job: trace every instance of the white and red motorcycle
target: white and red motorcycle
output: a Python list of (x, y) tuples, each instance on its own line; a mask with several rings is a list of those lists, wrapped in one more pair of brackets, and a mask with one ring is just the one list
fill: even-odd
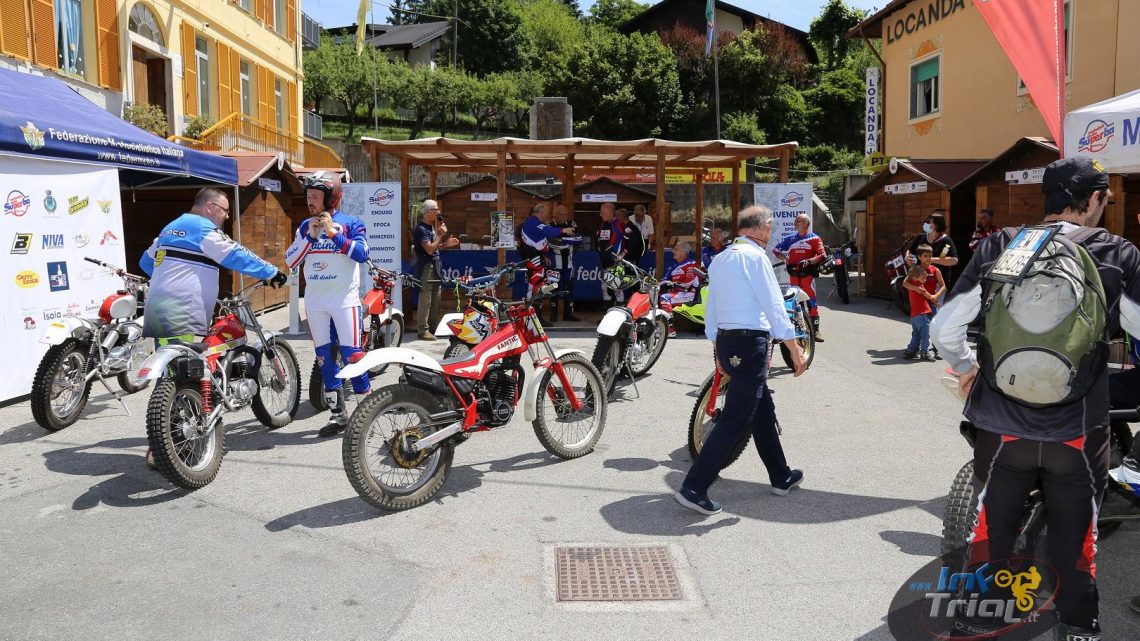
[(106, 298), (100, 306), (97, 318), (64, 317), (52, 322), (39, 342), (51, 345), (38, 366), (31, 391), (31, 406), (34, 419), (44, 429), (55, 431), (68, 427), (77, 421), (88, 400), (93, 382), (97, 380), (118, 400), (130, 416), (130, 410), (122, 400), (122, 394), (111, 389), (106, 378), (117, 377), (119, 386), (127, 393), (135, 393), (145, 388), (150, 381), (137, 382), (132, 374), (152, 350), (152, 341), (143, 338), (140, 299), (145, 295), (148, 279), (87, 256), (85, 260), (110, 270), (124, 280), (124, 287)]

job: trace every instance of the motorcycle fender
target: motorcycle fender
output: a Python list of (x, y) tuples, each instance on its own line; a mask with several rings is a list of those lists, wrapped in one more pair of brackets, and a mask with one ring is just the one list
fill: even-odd
[[(260, 339), (256, 332), (251, 331), (246, 334), (247, 340), (247, 345), (254, 348), (259, 349), (262, 347)], [(280, 336), (278, 332), (270, 330), (263, 330), (266, 339), (272, 341), (275, 337)]]
[(797, 291), (797, 300), (801, 302), (806, 302), (810, 301), (810, 298), (802, 288)]
[(452, 322), (462, 321), (463, 317), (463, 313), (448, 313), (442, 317), (434, 333), (435, 336), (449, 336), (454, 334), (453, 330), (447, 325)]
[(368, 351), (361, 359), (342, 368), (336, 376), (342, 379), (348, 379), (355, 378), (366, 372), (383, 365), (391, 364), (410, 365), (442, 373), (443, 369), (436, 360), (420, 352), (411, 349), (400, 347), (391, 347)]
[(663, 317), (668, 321), (672, 318), (672, 314), (661, 309), (657, 309), (655, 310), (651, 310), (647, 316), (650, 320), (654, 320), (658, 317)]
[(623, 308), (611, 308), (605, 315), (599, 325), (597, 330), (599, 334), (612, 337), (617, 335), (623, 324), (630, 321), (631, 317), (627, 310)]
[(139, 370), (135, 375), (135, 381), (156, 380), (162, 376), (166, 371), (168, 366), (177, 358), (185, 353), (176, 349), (165, 349), (161, 348), (154, 352), (144, 361)]
[(41, 343), (52, 345), (57, 345), (72, 337), (78, 330), (91, 327), (90, 323), (82, 319), (71, 317), (66, 317), (54, 321), (50, 324), (44, 334), (40, 339)]
[[(524, 420), (530, 422), (536, 420), (537, 416), (537, 401), (540, 385), (543, 378), (543, 372), (537, 371), (540, 369), (548, 369), (550, 366), (538, 367), (532, 376), (531, 376), (523, 395), (524, 407)], [(580, 355), (584, 358), (588, 358), (584, 351), (576, 349), (564, 349), (555, 351), (555, 361), (568, 354), (575, 353)]]
[(383, 312), (377, 315), (378, 321), (382, 324), (386, 323), (396, 317), (403, 318), (403, 315), (401, 311), (390, 306), (388, 306)]

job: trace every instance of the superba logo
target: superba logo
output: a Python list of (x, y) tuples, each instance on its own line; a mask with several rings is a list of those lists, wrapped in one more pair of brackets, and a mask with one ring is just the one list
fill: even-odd
[(804, 201), (805, 197), (804, 195), (798, 192), (789, 192), (781, 199), (781, 203), (786, 207), (796, 207)]
[(1086, 127), (1085, 133), (1081, 137), (1078, 142), (1078, 150), (1093, 153), (1097, 153), (1107, 148), (1109, 142), (1115, 134), (1115, 123), (1109, 123), (1101, 119), (1097, 119), (1090, 122)]
[(385, 188), (379, 188), (368, 200), (369, 204), (378, 207), (384, 207), (391, 203), (395, 196), (394, 192)]

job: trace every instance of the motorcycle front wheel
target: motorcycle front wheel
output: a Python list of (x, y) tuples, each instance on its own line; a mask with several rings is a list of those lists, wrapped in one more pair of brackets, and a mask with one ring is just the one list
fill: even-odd
[[(689, 454), (694, 461), (716, 425), (724, 406), (728, 383), (731, 378), (726, 375), (721, 377), (719, 386), (716, 392), (716, 398), (712, 417), (706, 411), (710, 398), (714, 391), (713, 387), (714, 375), (710, 374), (699, 389), (697, 400), (690, 418), (687, 438)], [(726, 467), (732, 464), (739, 458), (746, 448), (751, 438), (751, 432), (746, 432), (742, 440), (734, 449), (726, 464)]]
[(118, 374), (117, 379), (119, 387), (129, 394), (137, 393), (150, 385), (150, 379), (136, 382), (136, 375), (142, 364), (152, 353), (154, 349), (154, 343), (152, 339), (140, 338), (131, 347), (131, 358), (126, 370)]
[(417, 452), (410, 447), (416, 442), (447, 425), (431, 423), (430, 416), (446, 409), (440, 399), (422, 389), (405, 384), (397, 384), (384, 387), (370, 394), (352, 414), (342, 444), (342, 462), (351, 485), (366, 502), (375, 507), (389, 511), (399, 511), (413, 508), (431, 500), (445, 482), (453, 460), (454, 442), (448, 439), (429, 451)]
[[(276, 367), (266, 355), (262, 354), (261, 363), (258, 375), (258, 391), (252, 402), (252, 409), (259, 422), (272, 430), (291, 423), (299, 407), (300, 391), (300, 371), (296, 356), (287, 342), (272, 340), (271, 344), (276, 354), (280, 369)], [(276, 374), (284, 374), (282, 382)]]
[(551, 453), (563, 459), (577, 458), (592, 452), (605, 427), (607, 399), (601, 376), (593, 365), (581, 356), (573, 353), (564, 355), (557, 360), (563, 369), (570, 388), (582, 405), (579, 410), (574, 411), (562, 381), (551, 367), (543, 371), (537, 398), (537, 414), (532, 426), (541, 444)]
[(640, 347), (638, 355), (631, 360), (631, 368), (634, 376), (641, 376), (648, 372), (657, 361), (662, 353), (668, 338), (668, 322), (664, 316), (659, 316), (652, 320), (646, 319), (638, 320), (638, 340)]
[[(802, 352), (805, 367), (810, 366), (814, 357), (815, 339), (813, 326), (810, 320), (808, 307), (806, 302), (799, 302), (800, 312), (797, 319), (793, 323), (797, 336), (796, 341)], [(792, 356), (788, 348), (780, 341), (779, 346), (783, 360), (789, 369), (793, 368)]]
[(613, 393), (622, 364), (623, 342), (616, 337), (599, 335), (591, 361), (592, 364), (601, 377), (607, 397)]
[(87, 357), (89, 346), (70, 337), (62, 343), (49, 348), (41, 361), (34, 378), (30, 398), (33, 417), (37, 424), (50, 431), (58, 431), (75, 423), (87, 402), (93, 379), (85, 381)]
[(443, 359), (447, 360), (458, 357), (471, 351), (471, 346), (461, 341), (457, 338), (453, 336), (449, 338), (449, 345), (446, 349), (443, 355)]
[(175, 381), (168, 378), (159, 382), (152, 393), (147, 410), (147, 439), (159, 472), (174, 485), (194, 491), (211, 483), (218, 474), (224, 453), (225, 434), (220, 421), (203, 433), (199, 430), (203, 416), (203, 402), (198, 381)]

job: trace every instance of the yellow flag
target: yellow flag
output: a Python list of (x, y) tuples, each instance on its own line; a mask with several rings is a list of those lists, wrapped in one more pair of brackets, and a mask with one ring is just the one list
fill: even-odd
[(366, 15), (370, 6), (370, 0), (361, 0), (358, 11), (357, 22), (358, 26), (356, 36), (356, 51), (359, 55), (363, 49), (365, 36), (366, 22)]

